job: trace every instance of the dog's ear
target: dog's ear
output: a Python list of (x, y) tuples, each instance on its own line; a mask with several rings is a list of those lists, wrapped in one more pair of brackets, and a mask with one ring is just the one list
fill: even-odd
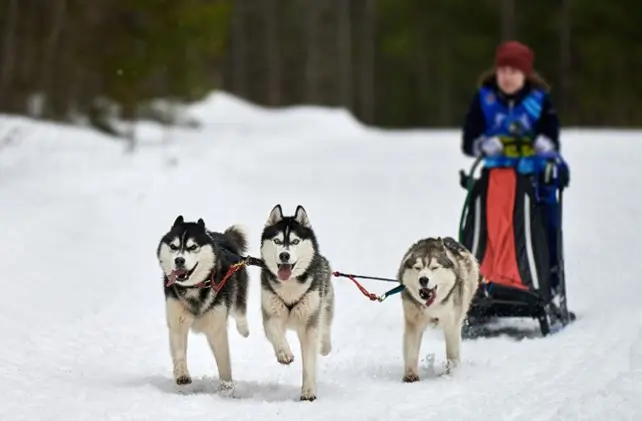
[(296, 209), (295, 215), (294, 217), (297, 222), (303, 226), (308, 228), (311, 226), (310, 223), (307, 213), (303, 207), (304, 206), (298, 205)]
[(451, 237), (445, 237), (441, 242), (444, 248), (456, 255), (456, 256), (461, 257), (467, 252), (467, 249), (460, 243)]
[(437, 257), (437, 263), (444, 268), (449, 269), (450, 269), (454, 268), (454, 264), (452, 260), (448, 257), (448, 255), (444, 252), (443, 254), (439, 254)]
[(405, 269), (412, 269), (415, 264), (416, 264), (417, 258), (415, 254), (414, 254), (411, 249), (402, 259), (402, 264)]
[(184, 219), (182, 215), (179, 215), (175, 220), (172, 226), (172, 227), (176, 227), (177, 225), (182, 224), (184, 223)]
[[(444, 238), (439, 238), (440, 243), (443, 251), (443, 254), (438, 257), (438, 263), (446, 268), (451, 268), (455, 267), (455, 261), (463, 257), (466, 252), (465, 247), (451, 237), (446, 237)], [(450, 256), (447, 254), (449, 253), (453, 254)]]
[(410, 256), (403, 260), (403, 267), (406, 269), (412, 269), (415, 263), (416, 263), (416, 259), (412, 259), (411, 256)]
[(205, 229), (205, 223), (203, 219), (201, 218), (199, 218), (197, 222), (197, 224), (200, 228)]
[(283, 215), (282, 208), (280, 204), (277, 204), (271, 211), (265, 225), (268, 226), (273, 225), (277, 223), (283, 219)]

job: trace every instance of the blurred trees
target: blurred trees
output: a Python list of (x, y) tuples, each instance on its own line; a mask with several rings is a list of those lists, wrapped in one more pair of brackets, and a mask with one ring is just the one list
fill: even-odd
[(0, 111), (40, 116), (44, 118), (69, 121), (81, 116), (87, 117), (95, 126), (105, 131), (115, 132), (105, 122), (104, 115), (109, 112), (105, 100), (119, 104), (121, 119), (136, 121), (140, 104), (159, 97), (180, 101), (197, 99), (215, 87), (220, 87), (221, 81), (209, 70), (220, 65), (227, 42), (233, 2), (210, 0), (1, 0), (0, 7)]
[(347, 107), (363, 122), (390, 127), (459, 125), (476, 84), (478, 74), (491, 66), (495, 46), (503, 39), (518, 38), (535, 48), (537, 69), (552, 83), (554, 99), (565, 125), (642, 125), (642, 79), (636, 72), (642, 68), (642, 11), (637, 0), (606, 2), (599, 0), (520, 1), (512, 0), (189, 0), (0, 0), (0, 111), (69, 121), (83, 115), (102, 130), (111, 131), (102, 118), (106, 112), (105, 99), (118, 103), (123, 120), (140, 119), (140, 105), (159, 97), (181, 102), (195, 100), (215, 89), (223, 89), (259, 104), (284, 106), (304, 103)]

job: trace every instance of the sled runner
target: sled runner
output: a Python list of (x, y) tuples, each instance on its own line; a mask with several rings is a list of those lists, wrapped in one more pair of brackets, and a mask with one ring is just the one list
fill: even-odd
[(480, 178), (474, 178), (474, 172), (481, 159), (477, 160), (469, 174), (461, 173), (460, 185), (468, 191), (460, 225), (460, 241), (479, 259), (481, 272), (484, 278), (471, 305), (463, 335), (468, 338), (482, 335), (483, 325), (492, 318), (513, 317), (529, 317), (538, 320), (541, 332), (545, 336), (562, 328), (575, 319), (575, 315), (567, 310), (562, 237), (562, 199), (564, 189), (568, 183), (568, 171), (560, 156), (550, 160), (549, 168), (540, 175), (525, 175), (510, 167), (482, 168)]

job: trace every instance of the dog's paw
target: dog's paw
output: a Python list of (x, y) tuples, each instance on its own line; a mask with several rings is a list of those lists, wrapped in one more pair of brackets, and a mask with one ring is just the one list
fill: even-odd
[(444, 375), (449, 375), (455, 371), (459, 365), (459, 360), (453, 359), (448, 359), (446, 363), (444, 373), (441, 374)]
[(282, 364), (287, 365), (291, 364), (294, 360), (294, 355), (288, 350), (279, 350), (281, 351), (277, 351), (276, 356), (278, 362)]
[(300, 399), (300, 401), (309, 401), (311, 402), (316, 400), (317, 399), (316, 394), (314, 390), (310, 388), (303, 388), (301, 392)]
[(218, 393), (223, 396), (230, 397), (234, 397), (235, 389), (235, 384), (231, 381), (222, 381), (222, 379), (219, 383), (218, 389)]
[(179, 375), (181, 376), (177, 376), (175, 379), (176, 384), (181, 386), (186, 385), (188, 385), (192, 383), (192, 380), (190, 376), (188, 375)]
[(320, 353), (322, 356), (326, 356), (329, 355), (332, 349), (332, 346), (331, 341), (327, 340), (323, 340), (321, 344)]
[(276, 352), (276, 357), (278, 362), (282, 364), (287, 365), (291, 364), (294, 360), (294, 355), (288, 350), (280, 350)]
[(237, 330), (240, 335), (246, 338), (249, 337), (250, 334), (249, 327), (246, 321), (242, 323), (237, 323), (236, 328), (237, 326)]
[(414, 373), (407, 373), (403, 376), (402, 380), (403, 382), (408, 383), (418, 382), (420, 380), (418, 375)]
[(187, 365), (186, 361), (184, 360), (179, 360), (174, 363), (173, 372), (174, 377), (176, 385), (187, 385), (192, 383), (192, 381)]
[(238, 333), (242, 336), (246, 338), (248, 337), (250, 333), (247, 319), (245, 315), (237, 315), (236, 317), (235, 315), (236, 322), (236, 326)]

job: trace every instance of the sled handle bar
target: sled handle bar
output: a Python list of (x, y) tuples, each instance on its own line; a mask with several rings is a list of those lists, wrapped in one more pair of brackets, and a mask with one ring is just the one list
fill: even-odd
[(474, 175), (475, 171), (484, 158), (484, 154), (483, 154), (476, 158), (473, 164), (470, 169), (468, 174), (465, 174), (463, 170), (460, 170), (460, 183), (467, 191), (465, 200), (462, 209), (460, 217), (459, 226), (458, 238), (459, 242), (463, 242), (463, 234), (464, 218), (466, 211), (469, 207), (472, 190), (474, 183)]

